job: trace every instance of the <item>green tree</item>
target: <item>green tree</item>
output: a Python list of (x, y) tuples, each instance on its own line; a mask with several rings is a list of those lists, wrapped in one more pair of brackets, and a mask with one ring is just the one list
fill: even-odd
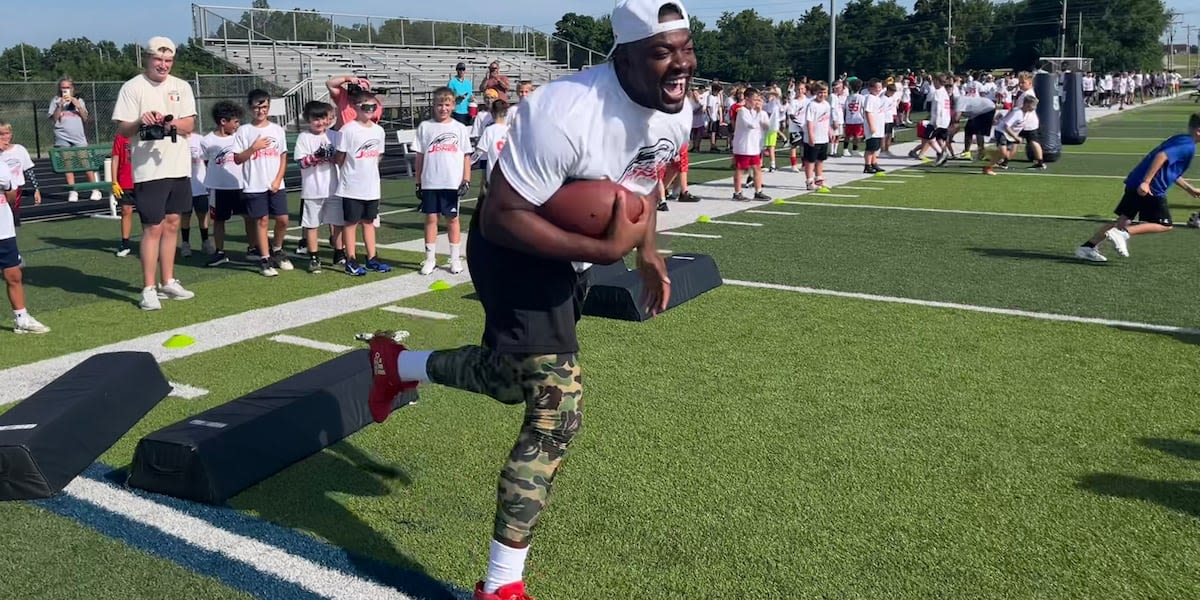
[(747, 9), (735, 14), (726, 12), (717, 20), (719, 45), (724, 50), (720, 56), (726, 61), (723, 77), (733, 81), (762, 82), (774, 79), (787, 71), (784, 49), (778, 43), (773, 20), (762, 17), (753, 9)]

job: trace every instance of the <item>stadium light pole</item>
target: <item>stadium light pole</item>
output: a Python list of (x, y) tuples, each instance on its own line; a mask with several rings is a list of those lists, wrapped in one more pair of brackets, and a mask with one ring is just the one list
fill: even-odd
[(830, 11), (831, 23), (830, 27), (829, 68), (829, 78), (828, 82), (831, 87), (836, 78), (836, 61), (835, 57), (836, 43), (836, 11), (835, 4), (836, 0), (830, 0)]
[(952, 51), (954, 40), (952, 32), (952, 10), (953, 0), (948, 0), (948, 15), (947, 38), (946, 44), (947, 46), (947, 73), (951, 74), (953, 73), (952, 64)]

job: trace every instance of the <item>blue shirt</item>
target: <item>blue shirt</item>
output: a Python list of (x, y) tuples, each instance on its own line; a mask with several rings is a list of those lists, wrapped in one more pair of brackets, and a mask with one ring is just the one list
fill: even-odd
[(455, 106), (454, 113), (461, 114), (467, 114), (469, 111), (469, 103), (473, 94), (473, 88), (472, 81), (468, 79), (459, 80), (456, 76), (449, 80), (448, 86), (456, 96), (465, 96), (463, 100), (459, 101)]
[(1179, 134), (1167, 139), (1148, 154), (1142, 160), (1130, 173), (1124, 182), (1126, 186), (1136, 188), (1143, 182), (1148, 171), (1156, 156), (1161, 152), (1167, 154), (1167, 161), (1160, 169), (1150, 182), (1150, 191), (1152, 196), (1159, 197), (1165, 197), (1168, 190), (1188, 169), (1196, 151), (1196, 144), (1190, 134)]

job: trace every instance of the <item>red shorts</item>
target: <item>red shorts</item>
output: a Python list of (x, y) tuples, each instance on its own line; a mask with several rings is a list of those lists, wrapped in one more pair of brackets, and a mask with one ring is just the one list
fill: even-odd
[(761, 166), (761, 154), (749, 155), (734, 154), (734, 168), (740, 170), (746, 170), (757, 166)]
[(1005, 110), (1011, 110), (1013, 105), (1011, 101), (1007, 101), (1003, 103), (1003, 106)]
[(911, 103), (907, 102), (900, 102), (899, 105), (899, 113), (908, 113), (911, 107)]
[(848, 138), (864, 138), (865, 130), (864, 124), (845, 124), (845, 136)]
[(21, 202), (23, 191), (23, 187), (15, 188), (15, 197), (11, 204), (12, 204), (12, 210), (15, 212), (19, 210)]
[(679, 164), (679, 170), (682, 174), (688, 172), (689, 165), (688, 144), (686, 143), (681, 146)]

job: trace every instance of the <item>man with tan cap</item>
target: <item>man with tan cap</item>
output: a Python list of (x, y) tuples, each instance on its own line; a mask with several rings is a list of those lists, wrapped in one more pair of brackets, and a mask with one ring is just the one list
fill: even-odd
[[(143, 226), (140, 253), (143, 275), (143, 291), (139, 306), (144, 310), (161, 310), (160, 297), (184, 301), (195, 295), (184, 288), (174, 276), (176, 244), (181, 215), (192, 211), (190, 178), (191, 158), (187, 136), (193, 131), (196, 105), (192, 90), (186, 82), (169, 74), (175, 59), (176, 47), (169, 38), (158, 36), (150, 39), (145, 50), (145, 71), (122, 85), (111, 117), (117, 122), (117, 131), (131, 140), (131, 162), (135, 187), (135, 204)], [(161, 266), (161, 284), (156, 276)], [(175, 140), (171, 134), (172, 127), (175, 131)]]
[[(648, 314), (660, 313), (668, 304), (671, 283), (654, 243), (660, 173), (677, 161), (691, 129), (691, 113), (683, 111), (696, 62), (686, 9), (677, 0), (621, 0), (611, 13), (615, 44), (608, 63), (553, 81), (520, 103), (486, 195), (481, 197), (468, 239), (468, 264), (485, 316), (482, 345), (442, 351), (409, 351), (384, 333), (370, 340), (374, 380), (368, 403), (376, 421), (385, 421), (398, 393), (429, 382), (485, 394), (505, 404), (524, 406), (523, 426), (499, 478), (495, 518), (486, 577), (475, 588), (474, 600), (528, 600), (522, 578), (532, 532), (548, 501), (551, 485), (570, 442), (581, 428), (583, 404), (576, 327), (587, 291), (590, 263), (614, 264), (636, 247)], [(570, 180), (605, 178), (622, 185), (628, 193), (618, 196), (608, 236), (597, 239), (565, 231), (541, 217), (536, 210)], [(624, 207), (629, 202), (642, 202), (642, 221), (629, 222)]]

